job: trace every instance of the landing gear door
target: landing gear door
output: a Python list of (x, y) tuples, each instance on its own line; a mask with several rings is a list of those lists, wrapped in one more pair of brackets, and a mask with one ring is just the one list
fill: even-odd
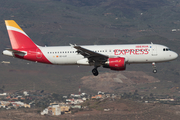
[(151, 52), (152, 50), (151, 55), (153, 56), (157, 56), (158, 55), (157, 52), (157, 46), (156, 45), (152, 45), (151, 48)]

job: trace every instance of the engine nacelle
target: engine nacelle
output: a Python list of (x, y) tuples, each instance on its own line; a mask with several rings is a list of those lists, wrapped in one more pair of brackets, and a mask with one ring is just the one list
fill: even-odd
[(122, 71), (120, 70), (125, 70), (126, 69), (125, 58), (121, 57), (117, 58), (109, 58), (107, 62), (106, 61), (104, 66), (103, 64), (103, 67), (108, 68), (112, 69), (110, 70)]

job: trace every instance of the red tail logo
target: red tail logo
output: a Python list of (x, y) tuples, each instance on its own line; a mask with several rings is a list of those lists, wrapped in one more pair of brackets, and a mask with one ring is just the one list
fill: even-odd
[(9, 36), (11, 42), (12, 48), (17, 50), (19, 49), (32, 48), (36, 48), (37, 46), (35, 44), (29, 37), (19, 26), (14, 20), (5, 20), (5, 22)]
[(49, 60), (45, 57), (40, 49), (41, 48), (37, 46), (29, 37), (20, 27), (14, 20), (5, 20), (5, 22), (9, 36), (11, 44), (13, 50), (10, 51), (14, 53), (12, 54), (16, 57), (23, 59), (34, 61), (46, 63), (51, 64)]

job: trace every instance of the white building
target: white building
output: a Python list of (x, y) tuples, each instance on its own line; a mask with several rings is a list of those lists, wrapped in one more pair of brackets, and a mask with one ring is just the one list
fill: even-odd
[(8, 94), (6, 93), (0, 93), (0, 96), (6, 96)]
[(41, 115), (49, 114), (48, 113), (48, 108), (45, 108), (41, 113)]
[(53, 105), (52, 108), (52, 115), (61, 115), (61, 109), (59, 105)]
[(79, 104), (85, 102), (81, 99), (66, 99), (66, 104)]
[(49, 107), (44, 109), (41, 113), (41, 115), (61, 115), (61, 109), (59, 105), (51, 105), (53, 106), (49, 106)]
[(26, 91), (23, 92), (24, 96), (29, 96), (28, 92)]

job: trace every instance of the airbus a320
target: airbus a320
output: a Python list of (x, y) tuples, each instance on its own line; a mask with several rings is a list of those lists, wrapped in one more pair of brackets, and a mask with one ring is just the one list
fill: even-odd
[(177, 53), (170, 50), (167, 46), (156, 44), (150, 43), (152, 44), (134, 44), (112, 45), (84, 45), (82, 46), (74, 44), (74, 45), (70, 44), (69, 46), (44, 46), (46, 47), (39, 46), (33, 42), (30, 38), (21, 28), (14, 20), (5, 20), (6, 27), (8, 32), (12, 48), (9, 48), (3, 51), (3, 54), (6, 55), (18, 58), (37, 62), (49, 64), (64, 65), (78, 65), (95, 66), (92, 70), (93, 76), (97, 76), (99, 73), (97, 69), (99, 67), (109, 68), (116, 71), (121, 71), (126, 69), (126, 64), (143, 63), (152, 63), (153, 68), (153, 72), (155, 73), (157, 72), (156, 68), (155, 63), (161, 62), (165, 62), (173, 60), (177, 58), (178, 54)]

